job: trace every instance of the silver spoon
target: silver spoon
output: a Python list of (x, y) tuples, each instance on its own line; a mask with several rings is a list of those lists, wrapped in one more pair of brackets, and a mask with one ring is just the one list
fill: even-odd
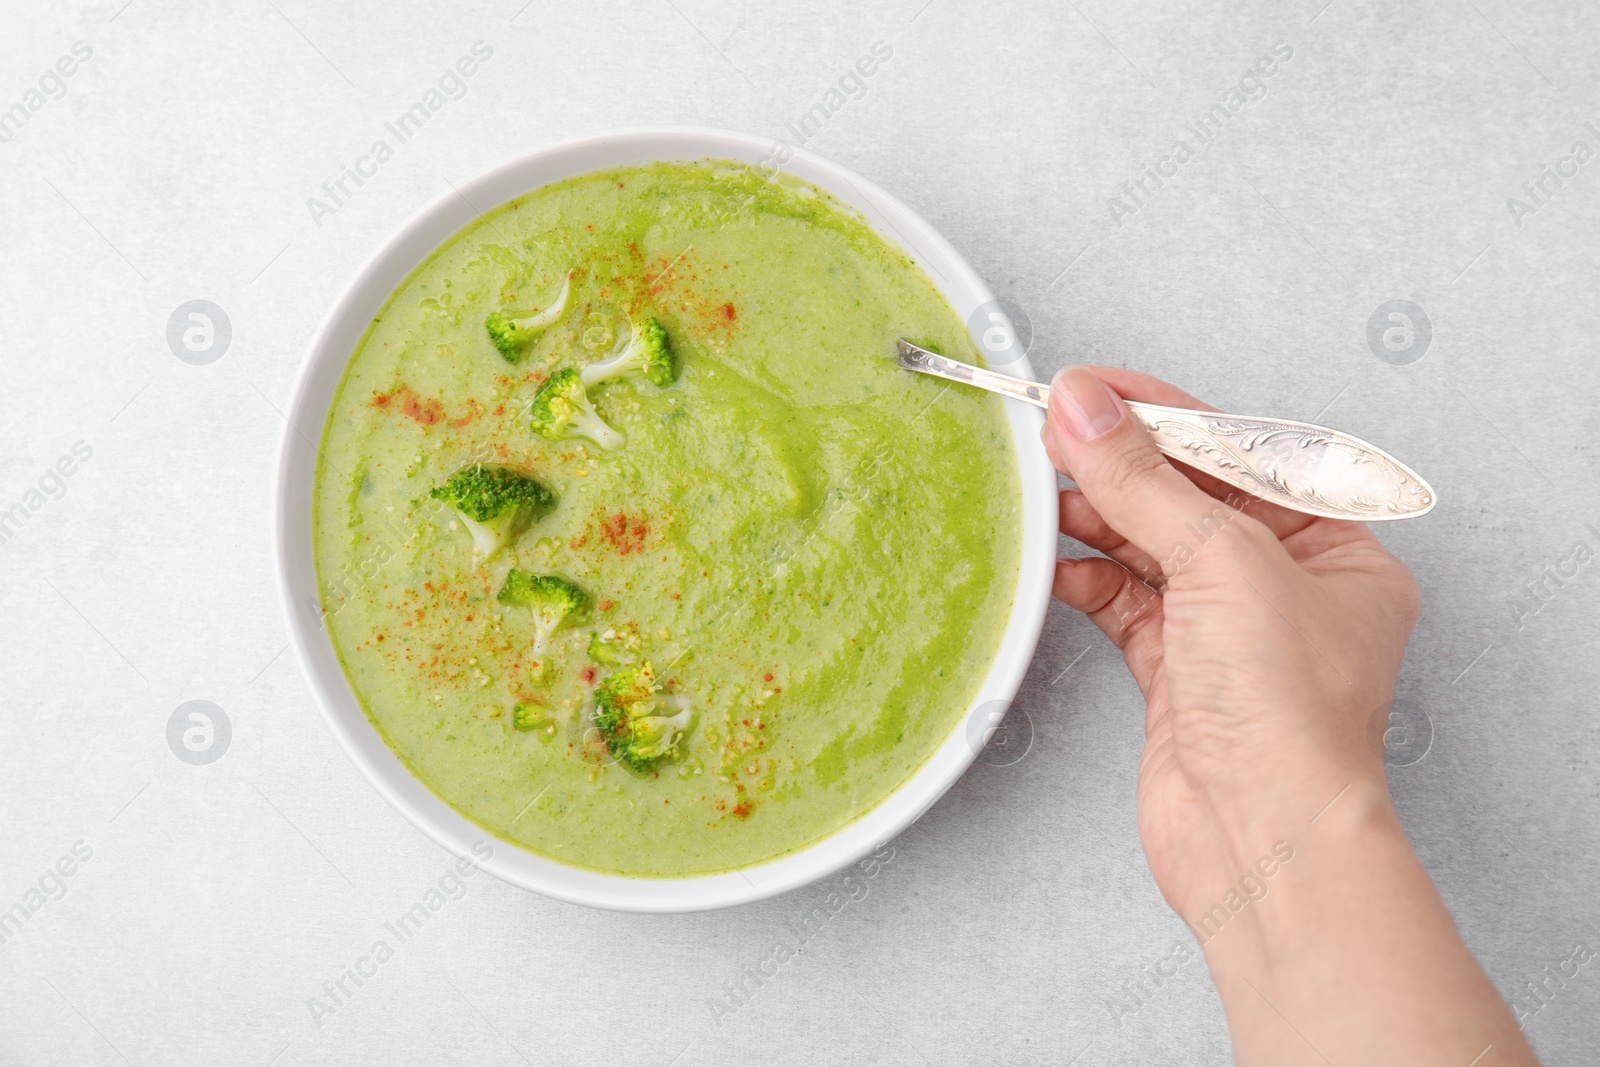
[[(1126, 407), (1147, 427), (1163, 454), (1270, 502), (1303, 513), (1342, 520), (1377, 521), (1418, 517), (1432, 510), (1437, 495), (1417, 473), (1376, 446), (1339, 431), (1309, 423), (1182, 409), (1124, 400)], [(902, 367), (995, 392), (1047, 409), (1049, 387), (948, 359), (901, 338), (898, 343), (898, 360)]]

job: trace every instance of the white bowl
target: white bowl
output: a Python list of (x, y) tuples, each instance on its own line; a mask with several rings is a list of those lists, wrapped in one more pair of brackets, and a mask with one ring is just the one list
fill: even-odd
[[(373, 316), (418, 263), (483, 212), (547, 183), (604, 168), (658, 160), (727, 159), (776, 168), (783, 156), (777, 144), (747, 135), (704, 128), (658, 127), (603, 132), (543, 147), (465, 182), (414, 216), (365, 264), (335, 304), (310, 348), (291, 398), (276, 471), (274, 533), (278, 583), (291, 641), (328, 724), (350, 757), (388, 802), (440, 845), (465, 858), (487, 834), (431, 791), (391, 750), (362, 710), (323, 626), (314, 564), (312, 526), (313, 479), (322, 430), (348, 359)], [(1023, 544), (1016, 597), (995, 659), (964, 720), (917, 771), (870, 811), (822, 840), (772, 860), (729, 872), (693, 877), (650, 879), (608, 874), (562, 864), (496, 838), (484, 868), (507, 882), (564, 901), (627, 911), (684, 912), (736, 905), (793, 890), (842, 869), (900, 833), (940, 798), (976, 757), (1000, 710), (1010, 704), (1032, 657), (1045, 616), (1057, 542), (1057, 480), (1038, 439), (1040, 411), (1007, 399), (1023, 495)], [(956, 312), (966, 320), (994, 296), (957, 251), (916, 213), (869, 181), (807, 151), (785, 148), (781, 170), (807, 181), (861, 212), (887, 242), (902, 247), (925, 268)], [(1007, 363), (1009, 372), (1032, 377), (1026, 359)]]

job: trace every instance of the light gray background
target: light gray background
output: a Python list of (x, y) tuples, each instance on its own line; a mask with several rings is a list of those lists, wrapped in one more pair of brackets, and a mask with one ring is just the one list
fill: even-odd
[[(269, 481), (284, 401), (313, 331), (356, 267), (412, 212), (469, 175), (550, 140), (616, 125), (695, 122), (777, 137), (881, 39), (894, 55), (808, 145), (877, 181), (928, 217), (1033, 324), (1038, 373), (1088, 359), (1154, 372), (1229, 410), (1325, 420), (1384, 444), (1428, 475), (1443, 501), (1432, 517), (1382, 530), (1420, 577), (1427, 603), (1400, 686), (1434, 729), (1427, 756), (1391, 776), (1405, 823), (1472, 946), (1507, 996), (1596, 932), (1600, 564), (1590, 563), (1519, 627), (1510, 602), (1581, 540), (1600, 548), (1596, 395), (1600, 160), (1592, 160), (1518, 228), (1505, 201), (1581, 140), (1598, 152), (1600, 12), (1581, 0), (1064, 3), (721, 4), (700, 0), (462, 5), (140, 1), (13, 3), (0, 22), (0, 108), (11, 106), (79, 39), (94, 55), (0, 152), (1, 510), (19, 502), (78, 440), (94, 453), (0, 550), (0, 908), (9, 907), (78, 839), (94, 854), (0, 951), (0, 1062), (34, 1064), (740, 1063), (1226, 1063), (1230, 1054), (1215, 992), (1195, 965), (1119, 1020), (1108, 1002), (1188, 935), (1152, 886), (1135, 837), (1133, 784), (1142, 706), (1116, 655), (1082, 618), (1054, 608), (1019, 704), (1033, 730), (1025, 757), (1020, 715), (1007, 754), (991, 754), (895, 845), (894, 860), (737, 1014), (718, 1023), (706, 1003), (828, 891), (826, 885), (723, 913), (674, 918), (613, 915), (555, 903), (481, 877), (319, 1028), (306, 1004), (447, 870), (451, 860), (386, 806), (336, 748), (286, 647), (268, 559)], [(1168, 151), (1184, 125), (1280, 40), (1295, 49), (1256, 100), (1144, 207), (1117, 224), (1106, 201)], [(336, 213), (315, 224), (306, 204), (479, 39), (494, 55), (446, 107)], [(1600, 1033), (1600, 972), (1589, 966), (1527, 1024), (1547, 1063), (1592, 1063)], [(231, 348), (206, 367), (180, 362), (164, 340), (169, 314), (191, 298), (215, 301), (232, 321)], [(165, 741), (168, 716), (191, 699), (213, 700), (232, 720), (231, 747), (209, 767), (180, 763)], [(1420, 361), (1396, 368), (1368, 350), (1367, 316), (1393, 297), (1422, 305), (1435, 335)]]

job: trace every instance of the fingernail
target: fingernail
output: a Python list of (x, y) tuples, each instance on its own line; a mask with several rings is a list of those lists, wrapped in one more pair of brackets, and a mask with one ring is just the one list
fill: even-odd
[(1052, 390), (1068, 432), (1079, 441), (1086, 442), (1094, 440), (1116, 427), (1121, 420), (1123, 410), (1119, 400), (1095, 375), (1081, 367), (1069, 367), (1058, 373), (1052, 384)]

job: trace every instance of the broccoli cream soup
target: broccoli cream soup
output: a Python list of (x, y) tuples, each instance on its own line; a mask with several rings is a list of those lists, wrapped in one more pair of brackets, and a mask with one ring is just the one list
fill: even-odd
[(977, 358), (961, 322), (917, 266), (873, 233), (853, 211), (814, 189), (729, 162), (636, 166), (564, 180), (495, 209), (439, 248), (392, 296), (351, 357), (327, 423), (316, 487), (315, 543), (327, 625), (353, 687), (387, 742), (440, 797), (496, 835), (563, 863), (645, 877), (724, 871), (778, 856), (820, 839), (868, 811), (923, 763), (958, 723), (989, 667), (1011, 607), (1020, 553), (1021, 495), (1010, 434), (999, 399), (897, 369), (892, 348), (902, 334), (969, 361)]

